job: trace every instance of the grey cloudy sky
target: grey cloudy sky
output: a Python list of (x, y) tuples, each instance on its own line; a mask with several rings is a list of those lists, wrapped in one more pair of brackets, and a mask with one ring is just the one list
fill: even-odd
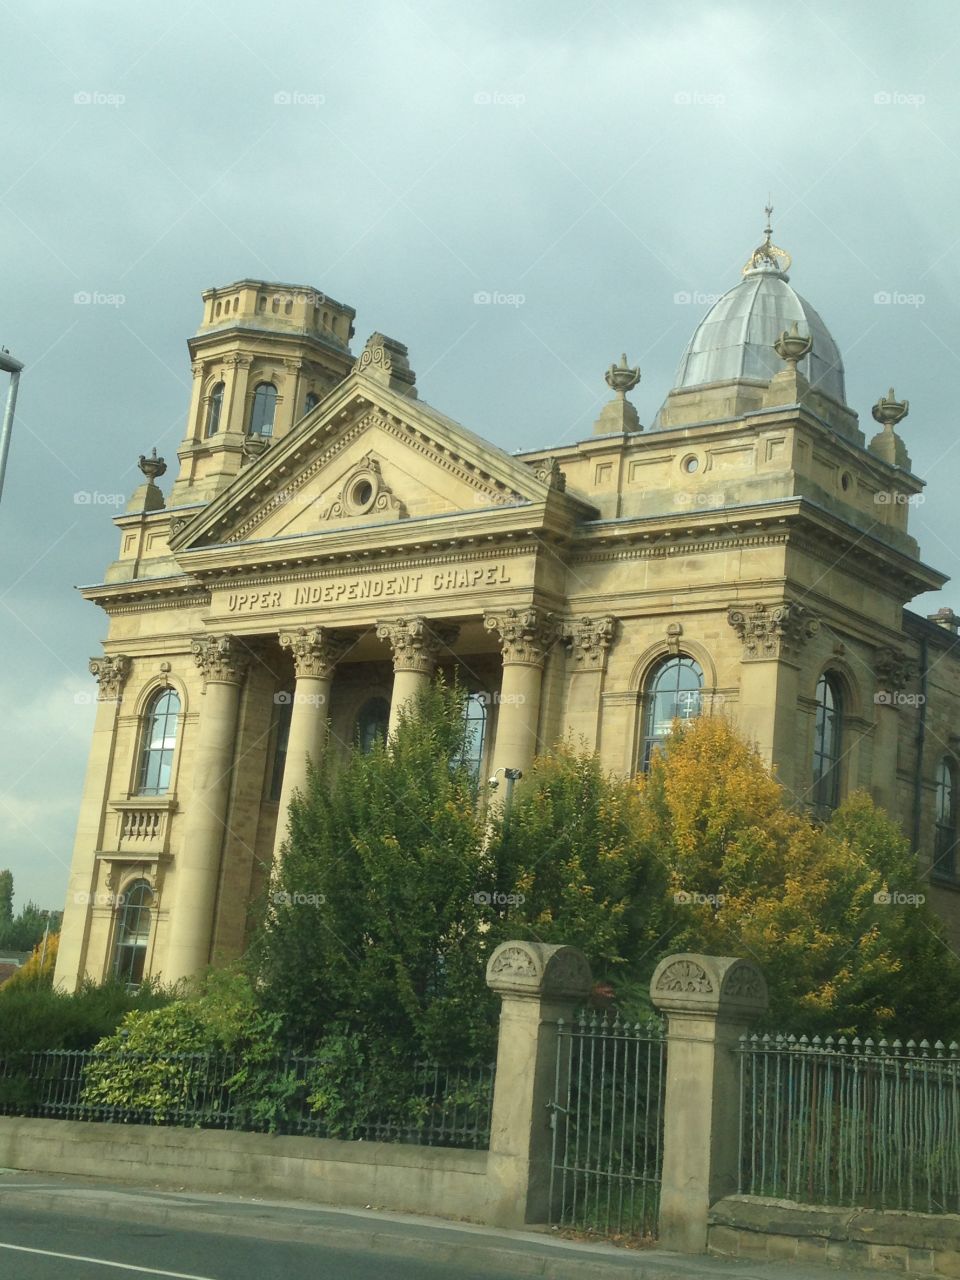
[[(118, 547), (111, 506), (75, 494), (130, 495), (139, 454), (156, 445), (174, 469), (191, 387), (185, 339), (200, 323), (200, 290), (247, 276), (313, 285), (358, 309), (356, 351), (374, 329), (407, 343), (423, 398), (505, 448), (536, 448), (585, 436), (607, 394), (601, 373), (623, 350), (644, 372), (633, 398), (648, 425), (666, 394), (684, 344), (711, 296), (730, 287), (761, 232), (765, 199), (773, 193), (776, 240), (794, 255), (793, 284), (822, 313), (846, 360), (848, 398), (870, 437), (870, 407), (891, 383), (912, 402), (903, 435), (929, 491), (911, 521), (926, 560), (960, 579), (954, 515), (960, 458), (956, 419), (960, 150), (957, 103), (960, 26), (951, 0), (765, 3), (527, 0), (523, 3), (368, 0), (364, 5), (166, 0), (165, 4), (0, 2), (2, 149), (0, 153), (0, 340), (27, 364), (0, 518), (0, 709), (0, 865), (14, 869), (18, 896), (61, 905), (93, 714), (87, 662), (106, 633), (105, 618), (71, 589), (98, 580)], [(474, 303), (482, 292), (522, 295), (522, 305)], [(955, 585), (914, 607), (960, 603)]]

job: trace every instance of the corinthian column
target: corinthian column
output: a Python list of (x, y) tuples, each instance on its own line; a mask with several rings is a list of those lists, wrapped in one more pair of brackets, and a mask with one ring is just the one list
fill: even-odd
[(196, 663), (203, 673), (204, 693), (192, 766), (193, 787), (184, 818), (182, 838), (175, 860), (175, 893), (163, 978), (169, 982), (192, 976), (209, 963), (215, 906), (231, 778), (241, 687), (249, 665), (250, 653), (235, 637), (224, 635), (219, 637), (205, 636), (190, 642)]
[(445, 624), (432, 623), (420, 616), (379, 623), (377, 627), (377, 637), (389, 642), (392, 648), (394, 663), (394, 681), (388, 730), (388, 741), (395, 736), (400, 709), (414, 701), (431, 680), (441, 651), (454, 643), (459, 629)]
[(540, 701), (543, 667), (547, 654), (560, 635), (554, 614), (533, 607), (519, 610), (511, 608), (484, 617), (484, 628), (497, 634), (501, 643), (503, 667), (493, 759), (493, 773), (502, 768), (528, 770), (537, 751)]
[(348, 635), (335, 635), (321, 626), (280, 633), (280, 647), (290, 650), (294, 659), (296, 681), (279, 806), (274, 851), (275, 865), (287, 832), (289, 805), (295, 791), (302, 791), (306, 788), (308, 759), (318, 762), (324, 749), (329, 712), (330, 692), (336, 663), (355, 637)]

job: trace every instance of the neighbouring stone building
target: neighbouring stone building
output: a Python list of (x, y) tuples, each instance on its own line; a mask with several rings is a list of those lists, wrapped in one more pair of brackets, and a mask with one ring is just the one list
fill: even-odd
[(925, 564), (908, 529), (909, 501), (923, 489), (896, 429), (908, 408), (891, 393), (872, 407), (878, 429), (869, 441), (845, 398), (842, 358), (820, 317), (789, 283), (787, 258), (767, 234), (736, 284), (709, 310), (683, 354), (675, 384), (649, 429), (626, 396), (640, 378), (624, 357), (605, 374), (613, 394), (587, 440), (549, 450), (511, 456), (421, 401), (404, 345), (376, 333), (352, 355), (354, 310), (308, 288), (247, 280), (205, 292), (203, 322), (189, 346), (195, 381), (177, 475), (166, 500), (157, 484), (164, 460), (141, 458), (145, 480), (119, 517), (119, 557), (83, 596), (103, 609), (110, 624), (103, 654), (90, 663), (100, 691), (57, 966), (57, 982), (71, 989), (83, 974), (176, 979), (242, 951), (285, 826), (286, 807), (330, 721), (332, 750), (388, 732), (392, 715), (438, 669), (457, 671), (470, 690), (470, 752), (482, 779), (529, 766), (535, 753), (568, 733), (587, 740), (613, 769), (637, 772), (674, 720), (723, 708), (756, 743), (797, 802), (825, 813), (850, 789), (865, 788), (900, 820), (922, 855), (931, 898), (960, 940), (956, 843), (960, 686), (956, 618), (948, 608), (928, 618), (905, 610), (914, 596), (942, 587), (945, 577)]

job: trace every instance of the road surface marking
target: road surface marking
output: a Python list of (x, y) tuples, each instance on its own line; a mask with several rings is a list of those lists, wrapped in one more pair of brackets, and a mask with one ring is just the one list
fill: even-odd
[(0, 1249), (6, 1249), (25, 1253), (93, 1264), (106, 1267), (111, 1267), (152, 1276), (167, 1277), (173, 1280), (213, 1280), (213, 1277), (150, 1268), (92, 1257), (63, 1253), (0, 1242)]

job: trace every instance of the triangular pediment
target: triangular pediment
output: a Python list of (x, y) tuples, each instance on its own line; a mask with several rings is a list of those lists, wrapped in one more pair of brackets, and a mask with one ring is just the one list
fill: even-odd
[(541, 468), (539, 473), (418, 400), (398, 394), (355, 372), (286, 437), (272, 444), (200, 513), (172, 528), (171, 548), (177, 552), (234, 544), (288, 539), (365, 527), (459, 515), (467, 517), (496, 508), (541, 506), (564, 488), (558, 469)]

